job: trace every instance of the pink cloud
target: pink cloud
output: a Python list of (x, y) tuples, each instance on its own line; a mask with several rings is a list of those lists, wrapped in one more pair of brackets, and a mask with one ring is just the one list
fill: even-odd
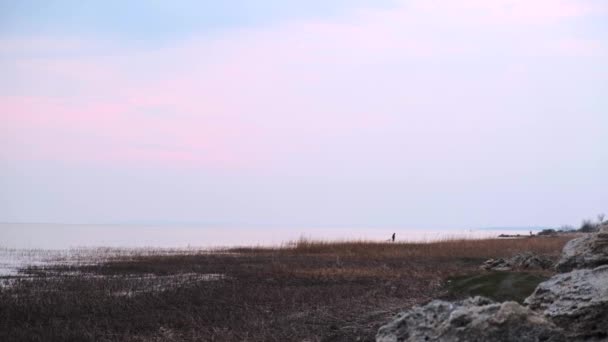
[(54, 100), (46, 98), (20, 97), (3, 97), (2, 102), (2, 128), (0, 132), (5, 142), (1, 151), (4, 159), (30, 159), (86, 161), (153, 162), (186, 162), (193, 165), (224, 167), (248, 167), (256, 158), (255, 153), (251, 150), (249, 156), (243, 155), (236, 138), (244, 132), (245, 127), (238, 127), (238, 123), (227, 125), (223, 123), (206, 121), (196, 117), (174, 120), (157, 117), (145, 117), (133, 115), (135, 108), (128, 104), (104, 103), (73, 103), (69, 100)]
[[(551, 55), (595, 54), (604, 50), (599, 41), (574, 40), (554, 35), (552, 29), (564, 19), (588, 15), (598, 10), (591, 3), (570, 1), (472, 0), (455, 2), (421, 1), (408, 2), (402, 7), (389, 10), (363, 10), (331, 22), (323, 21), (294, 22), (275, 27), (228, 32), (220, 37), (182, 41), (161, 49), (141, 51), (100, 43), (114, 53), (71, 56), (73, 51), (96, 51), (95, 45), (81, 40), (60, 40), (56, 46), (51, 39), (35, 39), (29, 42), (14, 41), (2, 48), (2, 53), (65, 51), (66, 56), (50, 58), (20, 58), (9, 67), (26, 90), (18, 96), (0, 96), (1, 140), (0, 155), (4, 158), (62, 159), (119, 162), (172, 162), (221, 167), (254, 167), (274, 162), (310, 149), (323, 150), (325, 142), (392, 126), (394, 109), (406, 102), (417, 105), (434, 100), (431, 92), (427, 98), (410, 98), (406, 89), (414, 90), (421, 85), (393, 78), (377, 79), (373, 70), (379, 65), (407, 67), (407, 62), (478, 55), (481, 48), (470, 36), (489, 38), (514, 28), (526, 33), (526, 39), (513, 39), (507, 49), (520, 56), (544, 53)], [(371, 87), (368, 78), (379, 83)], [(539, 30), (538, 25), (547, 26), (548, 30)], [(369, 92), (359, 90), (368, 86)]]

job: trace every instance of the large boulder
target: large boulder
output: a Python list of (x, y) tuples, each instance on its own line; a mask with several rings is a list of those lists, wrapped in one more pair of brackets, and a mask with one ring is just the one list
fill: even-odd
[(540, 311), (559, 326), (564, 327), (572, 338), (586, 339), (608, 340), (608, 264), (594, 269), (583, 269), (557, 275), (540, 284), (532, 295), (524, 301), (531, 309)]
[(466, 341), (475, 342), (490, 341), (503, 342), (514, 341), (529, 342), (544, 341), (549, 342), (566, 341), (563, 332), (541, 315), (515, 302), (497, 303), (483, 297), (476, 297), (453, 303), (439, 300), (435, 300), (424, 306), (419, 306), (405, 312), (400, 313), (393, 321), (380, 328), (376, 337), (376, 342), (387, 342), (442, 341), (447, 342)]
[(561, 258), (556, 265), (556, 269), (560, 272), (567, 272), (574, 269), (589, 268), (593, 268), (599, 266), (608, 264), (608, 224), (603, 224), (597, 233), (590, 233), (583, 237), (569, 241), (564, 247)]

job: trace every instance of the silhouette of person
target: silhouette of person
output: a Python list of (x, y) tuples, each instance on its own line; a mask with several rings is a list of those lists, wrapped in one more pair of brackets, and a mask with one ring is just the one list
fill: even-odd
[(392, 235), (392, 242), (396, 241), (395, 240), (396, 235), (394, 232)]

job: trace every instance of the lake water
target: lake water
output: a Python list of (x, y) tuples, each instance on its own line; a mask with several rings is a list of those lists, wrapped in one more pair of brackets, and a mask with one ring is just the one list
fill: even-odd
[(101, 225), (79, 224), (20, 224), (2, 223), (0, 227), (0, 247), (24, 249), (64, 249), (80, 247), (153, 247), (174, 248), (197, 247), (252, 246), (256, 245), (275, 246), (304, 237), (312, 239), (333, 240), (350, 240), (357, 239), (385, 241), (395, 232), (399, 241), (429, 241), (447, 238), (472, 238), (495, 237), (501, 234), (528, 234), (528, 230), (503, 229), (499, 230), (477, 229), (452, 229), (438, 230), (383, 228), (296, 228), (211, 228), (207, 226), (185, 225)]

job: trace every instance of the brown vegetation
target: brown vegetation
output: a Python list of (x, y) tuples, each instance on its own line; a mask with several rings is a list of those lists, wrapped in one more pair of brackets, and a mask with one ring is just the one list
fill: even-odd
[(508, 257), (525, 250), (556, 257), (569, 236), (549, 238), (462, 240), (448, 240), (429, 243), (380, 243), (365, 241), (330, 242), (301, 240), (280, 248), (241, 248), (209, 253), (129, 255), (95, 264), (61, 265), (25, 269), (20, 276), (11, 279), (12, 285), (0, 288), (0, 341), (314, 341), (372, 341), (378, 327), (400, 309), (424, 302), (441, 294), (446, 277), (476, 272), (483, 259), (494, 257)]
[(399, 242), (395, 243), (387, 242), (357, 241), (318, 241), (303, 239), (291, 244), (294, 248), (267, 249), (269, 248), (239, 249), (241, 251), (276, 251), (284, 253), (301, 254), (329, 254), (343, 256), (374, 257), (398, 257), (402, 258), (415, 257), (428, 257), (432, 258), (439, 257), (473, 258), (508, 257), (521, 252), (529, 251), (541, 254), (558, 255), (565, 242), (572, 238), (572, 235), (559, 238), (533, 238), (505, 239), (454, 239), (450, 238), (432, 242)]

